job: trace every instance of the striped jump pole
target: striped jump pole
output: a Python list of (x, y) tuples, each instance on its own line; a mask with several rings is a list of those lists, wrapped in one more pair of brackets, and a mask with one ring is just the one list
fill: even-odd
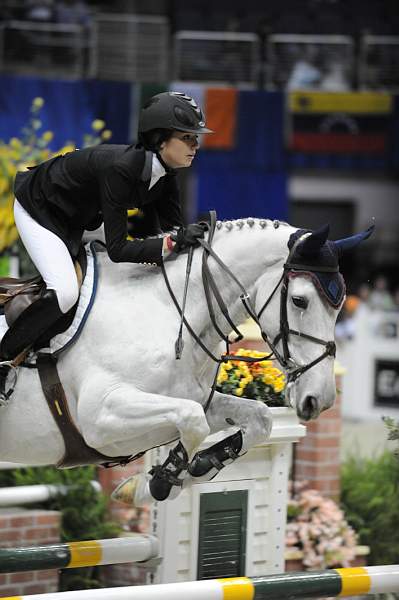
[(142, 534), (138, 534), (128, 537), (98, 540), (82, 541), (56, 544), (44, 546), (5, 548), (0, 548), (0, 573), (6, 573), (41, 570), (71, 568), (146, 561), (159, 556), (159, 540), (154, 536)]
[(278, 574), (262, 577), (249, 578), (243, 577), (227, 579), (208, 580), (145, 586), (133, 586), (114, 588), (41, 594), (3, 598), (3, 600), (188, 600), (280, 600), (287, 597), (291, 600), (302, 598), (317, 598), (329, 596), (345, 597), (354, 595), (399, 592), (399, 565), (368, 567)]

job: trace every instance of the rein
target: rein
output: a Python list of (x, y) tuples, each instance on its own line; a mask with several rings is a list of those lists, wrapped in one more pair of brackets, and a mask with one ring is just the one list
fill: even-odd
[[(305, 372), (329, 356), (335, 356), (336, 348), (334, 341), (325, 341), (314, 336), (291, 329), (288, 324), (287, 307), (289, 273), (298, 270), (309, 272), (324, 271), (337, 272), (339, 268), (317, 268), (289, 263), (303, 237), (297, 239), (290, 251), (287, 261), (284, 265), (282, 274), (273, 290), (257, 314), (250, 297), (243, 285), (229, 268), (213, 250), (212, 243), (216, 226), (216, 211), (210, 211), (210, 222), (205, 223), (208, 229), (208, 240), (201, 239), (197, 240), (203, 248), (202, 263), (202, 278), (209, 316), (215, 330), (226, 345), (226, 353), (218, 357), (214, 355), (195, 332), (187, 321), (184, 315), (188, 283), (191, 268), (192, 252), (188, 255), (183, 301), (183, 307), (181, 307), (173, 291), (163, 263), (162, 270), (166, 285), (172, 300), (176, 307), (181, 318), (181, 323), (178, 338), (175, 345), (176, 353), (176, 359), (180, 359), (183, 346), (181, 337), (183, 322), (192, 337), (201, 348), (213, 361), (217, 363), (217, 367), (210, 394), (203, 410), (207, 412), (215, 391), (219, 369), (221, 364), (230, 360), (252, 363), (263, 361), (275, 357), (281, 366), (287, 373), (287, 384), (294, 382)], [(209, 255), (236, 284), (241, 291), (240, 298), (248, 314), (257, 323), (262, 338), (272, 351), (260, 358), (242, 356), (230, 354), (230, 344), (242, 340), (243, 336), (231, 318), (227, 307), (220, 293), (208, 264)], [(293, 359), (289, 350), (288, 340), (290, 335), (298, 336), (325, 347), (325, 351), (312, 361), (304, 365), (300, 365)], [(280, 285), (280, 331), (272, 341), (262, 327), (259, 319), (276, 293)], [(229, 335), (225, 335), (217, 323), (213, 302), (213, 297), (219, 307), (223, 316), (237, 336), (233, 341), (229, 340)], [(282, 345), (282, 353), (276, 348), (280, 341)]]

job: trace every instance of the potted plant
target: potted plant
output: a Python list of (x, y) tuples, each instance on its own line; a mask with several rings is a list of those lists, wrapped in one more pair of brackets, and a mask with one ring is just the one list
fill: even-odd
[(334, 500), (325, 497), (317, 490), (305, 488), (306, 484), (302, 482), (295, 485), (296, 493), (289, 499), (287, 509), (286, 546), (286, 566), (287, 570), (319, 569), (345, 567), (363, 564), (363, 556), (368, 553), (368, 549), (357, 545), (357, 535), (352, 527), (348, 524), (343, 511)]

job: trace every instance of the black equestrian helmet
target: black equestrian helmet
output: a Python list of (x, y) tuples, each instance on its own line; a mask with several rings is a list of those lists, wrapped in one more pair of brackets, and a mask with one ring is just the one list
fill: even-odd
[(177, 92), (163, 92), (152, 97), (145, 103), (140, 113), (138, 132), (140, 134), (156, 129), (176, 130), (189, 133), (200, 134), (213, 133), (211, 129), (206, 128), (204, 116), (201, 109), (192, 98), (183, 93)]

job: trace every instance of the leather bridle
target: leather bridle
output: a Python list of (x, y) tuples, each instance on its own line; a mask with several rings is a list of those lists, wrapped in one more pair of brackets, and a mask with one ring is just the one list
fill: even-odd
[[(299, 243), (304, 240), (304, 236), (300, 237), (294, 244), (284, 265), (282, 274), (278, 282), (257, 314), (249, 295), (242, 284), (229, 268), (213, 250), (212, 243), (216, 226), (216, 211), (210, 211), (210, 221), (203, 224), (208, 230), (208, 240), (202, 239), (197, 240), (203, 248), (202, 263), (202, 278), (209, 316), (215, 330), (226, 345), (226, 353), (219, 357), (214, 355), (195, 332), (185, 318), (184, 313), (173, 291), (163, 264), (162, 269), (167, 288), (184, 324), (192, 337), (207, 355), (218, 364), (210, 395), (204, 408), (206, 413), (216, 388), (217, 376), (221, 363), (231, 360), (252, 363), (270, 359), (274, 356), (287, 375), (287, 384), (295, 381), (304, 373), (326, 358), (335, 356), (336, 348), (334, 341), (326, 341), (311, 335), (294, 330), (289, 327), (287, 311), (288, 287), (290, 274), (297, 271), (307, 273), (324, 271), (329, 272), (338, 272), (338, 267), (312, 267), (294, 264), (291, 260)], [(230, 317), (228, 309), (223, 299), (208, 265), (210, 255), (221, 268), (237, 285), (241, 291), (240, 298), (248, 314), (258, 325), (262, 337), (272, 352), (260, 358), (242, 356), (230, 353), (230, 344), (235, 343), (243, 339), (243, 335)], [(289, 349), (289, 335), (295, 335), (322, 346), (326, 349), (314, 360), (304, 365), (299, 365), (293, 358)], [(272, 341), (261, 326), (260, 318), (263, 313), (276, 293), (280, 285), (280, 327), (279, 332)], [(225, 335), (217, 323), (213, 303), (213, 299), (217, 303), (224, 317), (236, 335), (235, 340), (230, 340), (228, 335)], [(182, 348), (181, 341), (177, 340), (176, 347)], [(281, 341), (282, 353), (276, 348)], [(189, 277), (188, 269), (185, 277)]]

